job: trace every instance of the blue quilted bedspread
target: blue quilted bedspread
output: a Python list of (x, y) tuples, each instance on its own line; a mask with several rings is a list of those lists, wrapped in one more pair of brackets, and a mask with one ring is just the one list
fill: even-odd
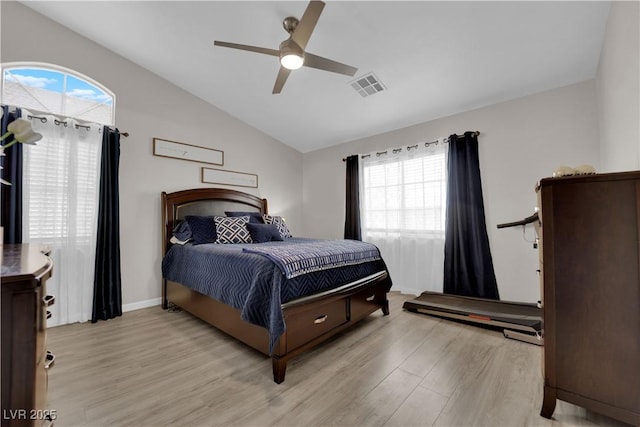
[[(283, 242), (271, 242), (255, 244), (228, 244), (174, 245), (167, 253), (162, 262), (162, 272), (164, 278), (184, 285), (227, 304), (241, 311), (241, 319), (266, 328), (270, 337), (270, 352), (284, 331), (285, 327), (281, 305), (292, 300), (337, 287), (386, 269), (385, 262), (381, 259), (343, 266), (314, 271), (288, 279), (279, 266), (267, 257), (261, 254), (244, 252), (244, 248), (273, 247), (295, 243), (310, 243), (319, 241), (313, 239), (291, 238)], [(391, 287), (390, 279), (387, 287)]]
[(370, 243), (354, 240), (312, 240), (301, 242), (291, 242), (290, 238), (278, 244), (266, 245), (251, 245), (243, 248), (244, 252), (254, 253), (262, 255), (274, 262), (288, 279), (312, 272), (350, 265), (379, 260), (380, 256), (378, 248)]

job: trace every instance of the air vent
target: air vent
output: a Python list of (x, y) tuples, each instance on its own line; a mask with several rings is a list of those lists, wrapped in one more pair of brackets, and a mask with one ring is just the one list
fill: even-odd
[(380, 81), (372, 72), (363, 76), (357, 78), (349, 84), (363, 97), (366, 97), (377, 93), (382, 91), (386, 89), (386, 88)]

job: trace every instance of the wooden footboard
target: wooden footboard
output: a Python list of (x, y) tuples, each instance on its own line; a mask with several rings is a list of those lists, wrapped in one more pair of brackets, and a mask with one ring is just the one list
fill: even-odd
[(170, 302), (244, 343), (272, 358), (274, 382), (279, 383), (284, 381), (288, 360), (323, 342), (379, 309), (387, 316), (389, 312), (387, 292), (389, 286), (389, 279), (386, 271), (382, 271), (335, 289), (289, 302), (282, 306), (286, 328), (270, 356), (268, 349), (269, 337), (266, 329), (243, 321), (240, 317), (240, 310), (236, 309), (190, 289), (176, 282), (166, 281), (166, 301)]

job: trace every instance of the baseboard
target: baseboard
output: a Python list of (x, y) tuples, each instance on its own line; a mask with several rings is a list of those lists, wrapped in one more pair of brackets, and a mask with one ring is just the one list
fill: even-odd
[(150, 307), (160, 305), (162, 301), (162, 298), (153, 298), (155, 299), (146, 300), (128, 304), (124, 304), (122, 307), (122, 312), (127, 312), (136, 310)]

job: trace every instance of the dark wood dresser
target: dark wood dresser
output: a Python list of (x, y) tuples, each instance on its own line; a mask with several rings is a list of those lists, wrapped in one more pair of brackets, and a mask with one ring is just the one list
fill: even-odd
[(542, 299), (544, 319), (544, 342), (543, 351), (544, 395), (541, 415), (550, 419), (554, 411), (557, 398), (631, 424), (640, 426), (640, 172), (618, 173), (543, 179), (538, 186), (539, 212), (542, 224), (541, 255)]
[(40, 245), (0, 245), (2, 260), (0, 276), (1, 298), (1, 368), (2, 382), (1, 395), (2, 409), (1, 426), (35, 426), (50, 425), (55, 417), (55, 412), (46, 410), (47, 370), (55, 358), (52, 353), (46, 351), (46, 320), (49, 314), (47, 307), (54, 303), (54, 297), (46, 295), (46, 282), (52, 273), (52, 260), (42, 252), (44, 248)]

